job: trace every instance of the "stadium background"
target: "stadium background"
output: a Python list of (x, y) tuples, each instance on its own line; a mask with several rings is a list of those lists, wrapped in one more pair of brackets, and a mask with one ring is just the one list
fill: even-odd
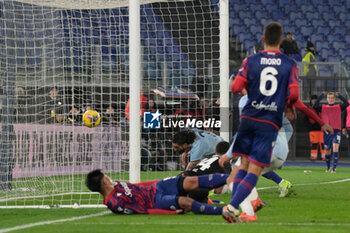
[[(3, 174), (12, 174), (13, 167), (16, 177), (66, 175), (73, 166), (74, 174), (84, 174), (94, 167), (101, 166), (110, 172), (128, 171), (128, 121), (125, 114), (129, 92), (128, 76), (129, 70), (129, 19), (128, 7), (116, 7), (109, 9), (65, 9), (30, 4), (14, 1), (0, 1), (0, 73), (2, 106), (1, 123), (1, 153)], [(220, 96), (219, 89), (219, 0), (207, 1), (169, 1), (141, 5), (142, 84), (144, 96), (153, 98), (162, 113), (173, 114), (177, 111), (199, 115), (204, 118), (219, 117), (220, 110), (216, 102)], [(309, 39), (316, 45), (318, 77), (304, 77), (302, 63), (299, 68), (301, 83), (301, 98), (307, 104), (311, 94), (319, 94), (323, 91), (338, 91), (348, 98), (349, 80), (350, 1), (258, 1), (229, 1), (230, 57), (230, 72), (234, 75), (244, 57), (254, 53), (256, 44), (260, 42), (263, 26), (271, 20), (279, 21), (287, 31), (291, 31), (296, 39), (300, 48), (304, 49)], [(77, 122), (68, 121), (58, 124), (48, 123), (47, 106), (49, 102), (46, 97), (53, 87), (58, 88), (66, 109), (64, 113), (69, 118), (69, 109), (75, 107), (82, 111), (88, 104), (103, 114), (109, 106), (115, 109), (114, 119), (116, 123), (111, 124), (106, 121), (89, 133)], [(164, 131), (142, 130), (143, 160), (144, 170), (163, 170), (179, 168), (179, 156), (170, 149), (173, 130)], [(293, 137), (289, 159), (293, 160), (308, 159), (309, 150), (307, 130), (302, 115), (294, 123), (295, 133)], [(342, 140), (340, 160), (346, 160), (346, 144)], [(5, 175), (1, 177), (5, 184), (12, 179)], [(234, 125), (233, 113), (229, 132)], [(235, 113), (234, 100), (230, 109)], [(72, 152), (77, 154), (70, 158)], [(54, 183), (54, 179), (47, 182)]]

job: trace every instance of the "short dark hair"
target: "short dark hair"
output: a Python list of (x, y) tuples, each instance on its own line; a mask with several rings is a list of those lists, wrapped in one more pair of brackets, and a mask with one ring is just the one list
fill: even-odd
[(190, 130), (184, 130), (186, 131), (181, 131), (175, 134), (172, 142), (178, 144), (178, 145), (182, 145), (186, 143), (188, 144), (192, 144), (195, 140), (196, 139), (196, 135), (194, 131)]
[(229, 143), (225, 141), (223, 141), (219, 142), (216, 146), (216, 150), (215, 148), (216, 154), (220, 155), (224, 155), (228, 150), (230, 146), (230, 144)]
[(283, 28), (281, 24), (277, 22), (271, 22), (267, 24), (264, 29), (264, 34), (265, 42), (267, 45), (274, 46), (278, 45), (280, 43), (281, 37), (283, 33)]
[(104, 174), (99, 168), (88, 173), (86, 180), (86, 185), (88, 188), (90, 190), (94, 192), (98, 192), (102, 194), (102, 179), (104, 176)]

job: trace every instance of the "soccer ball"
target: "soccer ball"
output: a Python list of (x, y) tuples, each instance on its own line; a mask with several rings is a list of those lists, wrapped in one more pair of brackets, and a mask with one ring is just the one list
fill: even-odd
[(88, 127), (91, 128), (95, 127), (99, 125), (101, 120), (100, 115), (97, 111), (93, 110), (88, 110), (84, 113), (83, 118), (83, 124)]

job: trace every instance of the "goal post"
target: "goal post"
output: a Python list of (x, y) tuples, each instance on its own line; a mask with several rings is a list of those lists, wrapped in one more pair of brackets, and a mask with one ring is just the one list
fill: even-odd
[[(86, 174), (93, 169), (101, 169), (113, 179), (134, 182), (157, 179), (170, 173), (176, 175), (182, 167), (179, 154), (172, 150), (172, 138), (179, 128), (173, 126), (175, 121), (187, 119), (206, 121), (209, 126), (202, 126), (202, 130), (211, 130), (228, 140), (229, 125), (228, 110), (228, 49), (228, 25), (222, 25), (221, 21), (228, 17), (228, 0), (139, 0), (135, 1), (121, 0), (51, 0), (0, 0), (0, 101), (1, 105), (0, 134), (0, 208), (16, 206), (29, 208), (51, 206), (73, 207), (76, 203), (81, 206), (99, 206), (103, 202), (101, 196), (88, 190), (85, 185)], [(101, 116), (101, 124), (93, 129), (82, 125), (82, 115), (88, 108), (98, 111)], [(160, 128), (148, 128), (152, 123), (147, 114), (158, 112)], [(214, 119), (222, 121), (222, 128), (213, 125)]]

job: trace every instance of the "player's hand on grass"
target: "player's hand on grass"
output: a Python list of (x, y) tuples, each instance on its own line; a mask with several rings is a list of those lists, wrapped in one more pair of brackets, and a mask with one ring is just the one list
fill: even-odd
[(296, 113), (295, 108), (287, 107), (285, 110), (285, 117), (289, 120), (291, 121), (292, 120), (296, 119)]
[(342, 134), (346, 136), (347, 136), (347, 129), (345, 128), (342, 129)]
[(187, 158), (187, 152), (183, 152), (181, 155), (181, 159), (183, 166), (185, 166), (186, 168), (187, 164), (186, 160)]
[(182, 209), (177, 209), (176, 212), (176, 214), (184, 214), (184, 210)]
[(322, 130), (327, 134), (333, 134), (334, 132), (333, 128), (329, 124), (325, 124), (322, 126)]
[(228, 162), (229, 162), (230, 158), (225, 154), (226, 155), (221, 156), (219, 160), (219, 165), (222, 167), (224, 167), (224, 164)]

